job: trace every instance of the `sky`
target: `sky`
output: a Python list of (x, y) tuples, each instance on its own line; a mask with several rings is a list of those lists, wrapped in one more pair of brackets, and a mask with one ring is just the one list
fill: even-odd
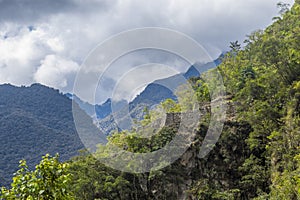
[[(263, 29), (272, 23), (272, 18), (278, 15), (277, 1), (271, 0), (147, 0), (21, 0), (0, 0), (0, 84), (7, 83), (15, 85), (29, 85), (36, 82), (58, 89), (64, 92), (72, 92), (75, 78), (84, 61), (93, 49), (108, 38), (118, 33), (132, 29), (147, 27), (157, 27), (166, 28), (181, 32), (189, 36), (202, 45), (213, 60), (222, 52), (227, 51), (230, 41), (243, 41), (247, 34), (259, 29)], [(162, 70), (161, 76), (157, 76), (157, 73), (149, 73), (149, 82), (187, 70), (188, 66), (177, 59), (159, 52), (153, 53), (147, 51), (143, 53), (130, 55), (129, 58), (121, 58), (110, 71), (108, 79), (99, 86), (100, 94), (102, 89), (109, 88), (120, 80), (119, 76), (115, 76), (124, 65), (133, 67), (135, 63), (150, 63), (154, 60), (165, 65), (173, 66), (174, 70)], [(125, 91), (123, 98), (128, 98), (141, 90), (141, 85), (136, 84), (136, 91), (130, 82), (130, 88), (136, 93), (128, 95)], [(112, 94), (104, 90), (98, 101), (103, 101)], [(142, 79), (133, 73), (130, 77), (131, 82), (135, 77)], [(293, 4), (293, 0), (284, 0), (285, 3)], [(156, 65), (150, 69), (161, 70)], [(122, 98), (121, 91), (118, 98)], [(126, 68), (129, 72), (130, 67)]]

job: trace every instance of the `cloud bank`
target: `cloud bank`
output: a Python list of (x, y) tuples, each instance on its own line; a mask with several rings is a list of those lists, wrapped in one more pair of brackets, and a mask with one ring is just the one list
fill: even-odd
[[(0, 83), (9, 83), (17, 85), (28, 85), (37, 82), (57, 88), (65, 92), (70, 92), (77, 72), (84, 59), (95, 46), (112, 35), (129, 29), (145, 27), (160, 27), (173, 29), (189, 35), (206, 48), (209, 54), (214, 58), (223, 51), (227, 50), (229, 42), (237, 40), (243, 41), (245, 35), (255, 30), (263, 28), (272, 23), (272, 17), (276, 16), (278, 11), (274, 0), (166, 0), (155, 0), (151, 1), (143, 0), (58, 0), (54, 1), (46, 0), (0, 0)], [(288, 0), (287, 3), (293, 4), (293, 0)], [(184, 72), (187, 66), (179, 69)], [(112, 74), (117, 73), (117, 69)]]

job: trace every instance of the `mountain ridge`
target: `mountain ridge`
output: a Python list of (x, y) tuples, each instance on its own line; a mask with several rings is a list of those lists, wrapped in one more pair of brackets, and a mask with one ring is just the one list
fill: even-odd
[[(171, 99), (177, 102), (177, 98), (175, 94), (176, 89), (181, 85), (186, 83), (186, 81), (192, 77), (198, 77), (202, 73), (219, 65), (224, 56), (223, 52), (218, 58), (210, 62), (204, 64), (197, 62), (192, 65), (188, 68), (186, 72), (174, 75), (163, 79), (159, 79), (152, 82), (147, 85), (143, 91), (136, 96), (133, 100), (128, 103), (126, 100), (122, 100), (119, 102), (113, 102), (111, 98), (108, 98), (103, 104), (99, 104), (93, 105), (89, 103), (82, 100), (74, 94), (65, 94), (70, 98), (76, 102), (84, 111), (94, 119), (94, 121), (100, 129), (104, 130), (105, 134), (109, 135), (111, 131), (116, 130), (120, 130), (115, 121), (115, 118), (118, 117), (117, 121), (128, 121), (123, 123), (127, 124), (131, 121), (126, 114), (129, 114), (131, 118), (142, 119), (143, 115), (142, 114), (145, 107), (151, 108), (158, 104), (167, 99)], [(123, 127), (131, 127), (127, 125)], [(125, 115), (121, 114), (125, 112)]]
[[(19, 160), (25, 159), (33, 166), (38, 163), (41, 156), (47, 153), (54, 154), (59, 153), (61, 160), (67, 160), (78, 154), (78, 150), (85, 148), (77, 133), (72, 114), (72, 101), (64, 95), (58, 90), (39, 84), (33, 84), (27, 87), (23, 86), (19, 87), (8, 84), (4, 84), (0, 86), (0, 143), (1, 147), (0, 154), (1, 159), (0, 162), (0, 185), (7, 185), (10, 181), (13, 172), (17, 169)], [(89, 120), (90, 117), (85, 114), (79, 109), (75, 109)], [(92, 125), (92, 120), (86, 122)]]

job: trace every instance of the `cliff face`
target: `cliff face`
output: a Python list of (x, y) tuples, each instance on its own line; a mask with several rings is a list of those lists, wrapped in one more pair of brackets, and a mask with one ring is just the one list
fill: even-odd
[[(239, 169), (243, 164), (246, 158), (249, 157), (249, 150), (246, 144), (246, 140), (252, 130), (249, 124), (237, 121), (235, 114), (234, 104), (227, 100), (228, 108), (227, 115), (222, 133), (217, 143), (209, 154), (203, 158), (200, 158), (199, 153), (201, 147), (208, 128), (209, 120), (209, 114), (203, 114), (203, 119), (197, 132), (195, 138), (186, 152), (174, 163), (167, 169), (163, 169), (164, 173), (168, 174), (169, 178), (175, 181), (168, 181), (168, 184), (164, 186), (166, 191), (173, 191), (172, 198), (179, 199), (187, 199), (196, 200), (194, 188), (202, 188), (204, 192), (206, 189), (211, 187), (218, 188), (218, 192), (233, 190), (241, 183), (242, 173)], [(165, 126), (169, 127), (178, 128), (180, 123), (181, 115), (177, 113), (167, 113)], [(160, 188), (153, 187), (151, 190), (154, 195)], [(210, 109), (209, 105), (202, 106), (203, 110), (208, 110)]]

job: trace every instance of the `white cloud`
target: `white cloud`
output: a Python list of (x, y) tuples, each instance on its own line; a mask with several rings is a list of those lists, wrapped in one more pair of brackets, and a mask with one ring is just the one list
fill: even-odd
[(69, 82), (68, 78), (73, 78), (70, 80), (74, 79), (75, 74), (79, 68), (79, 65), (75, 62), (71, 60), (67, 60), (58, 56), (54, 55), (47, 55), (44, 60), (41, 61), (41, 66), (39, 67), (34, 75), (34, 80), (37, 82), (56, 88), (67, 89), (68, 85), (70, 87), (71, 83)]
[(55, 38), (51, 38), (47, 41), (47, 45), (51, 48), (51, 50), (58, 53), (63, 51), (64, 49), (63, 41), (60, 38), (56, 37)]
[[(273, 18), (277, 13), (276, 2), (272, 0), (165, 0), (91, 0), (87, 1), (79, 0), (59, 0), (54, 4), (51, 0), (39, 1), (27, 0), (23, 2), (15, 0), (2, 0), (0, 4), (0, 83), (10, 83), (18, 85), (27, 85), (36, 81), (52, 86), (67, 92), (71, 91), (74, 74), (90, 51), (98, 44), (113, 35), (129, 29), (153, 26), (173, 29), (184, 33), (190, 36), (205, 47), (212, 57), (216, 57), (222, 51), (226, 50), (230, 41), (240, 40), (242, 42), (246, 35), (257, 29), (262, 29), (271, 23)], [(111, 71), (110, 78), (115, 81), (114, 74), (123, 70), (116, 69)], [(292, 4), (294, 0), (285, 0), (285, 2)], [(109, 94), (106, 90), (105, 94)]]
[(11, 83), (17, 85), (28, 85), (34, 82), (37, 82), (63, 90), (71, 91), (72, 85), (71, 85), (75, 75), (75, 73), (79, 68), (79, 64), (66, 58), (67, 54), (64, 54), (65, 49), (65, 45), (60, 34), (57, 34), (57, 30), (49, 24), (40, 24), (37, 26), (30, 28), (26, 26), (17, 24), (6, 23), (6, 26), (2, 27), (0, 34), (0, 83)]
[(155, 81), (156, 80), (165, 78), (169, 77), (178, 73), (177, 71), (168, 66), (160, 64), (152, 64), (148, 63), (150, 64), (141, 65), (137, 66), (130, 70), (125, 73), (124, 74), (117, 82), (113, 90), (113, 100), (115, 101), (119, 101), (123, 99), (127, 100), (128, 101), (133, 100), (133, 99), (138, 93), (139, 92), (150, 83)]
[(22, 27), (11, 30), (12, 25), (5, 27), (8, 30), (4, 31), (2, 30), (2, 36), (0, 40), (0, 82), (2, 83), (7, 82), (18, 85), (24, 84), (24, 85), (32, 83), (32, 75), (36, 70), (36, 66), (44, 56), (44, 53), (48, 51), (47, 45), (43, 42), (43, 38), (45, 33), (41, 30), (31, 31), (27, 28)]

